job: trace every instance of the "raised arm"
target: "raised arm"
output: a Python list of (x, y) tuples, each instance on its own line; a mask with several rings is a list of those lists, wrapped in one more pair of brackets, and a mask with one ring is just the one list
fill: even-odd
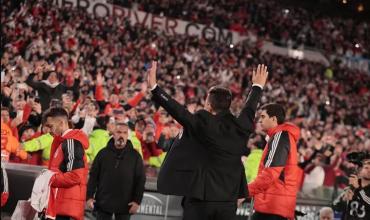
[(26, 84), (34, 89), (36, 89), (36, 90), (41, 88), (42, 87), (42, 83), (34, 80), (34, 78), (36, 75), (32, 73), (33, 74), (30, 74), (27, 78), (25, 82)]
[(172, 98), (162, 89), (157, 85), (156, 80), (157, 62), (153, 60), (151, 68), (148, 74), (148, 85), (151, 90), (152, 96), (152, 100), (162, 107), (177, 121), (182, 125), (189, 128), (189, 127), (196, 128), (197, 126), (195, 115), (191, 113), (182, 105)]
[(262, 91), (267, 79), (268, 74), (267, 67), (267, 66), (263, 65), (258, 65), (257, 70), (253, 70), (252, 81), (253, 85), (245, 104), (240, 114), (237, 119), (240, 125), (247, 131), (252, 132), (254, 129), (254, 120), (257, 107), (262, 95)]

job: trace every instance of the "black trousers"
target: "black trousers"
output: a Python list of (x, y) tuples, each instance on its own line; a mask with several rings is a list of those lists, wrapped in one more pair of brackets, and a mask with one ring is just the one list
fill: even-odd
[(236, 212), (237, 206), (236, 202), (220, 202), (204, 201), (195, 199), (183, 198), (183, 220), (234, 220), (236, 217)]
[(277, 215), (271, 214), (262, 213), (258, 212), (255, 212), (252, 216), (252, 220), (287, 220), (287, 218)]
[[(96, 219), (99, 220), (112, 220), (113, 216), (113, 213), (109, 213), (99, 210), (97, 211), (97, 215)], [(126, 214), (114, 214), (115, 218), (115, 220), (128, 220), (130, 219), (130, 215)]]

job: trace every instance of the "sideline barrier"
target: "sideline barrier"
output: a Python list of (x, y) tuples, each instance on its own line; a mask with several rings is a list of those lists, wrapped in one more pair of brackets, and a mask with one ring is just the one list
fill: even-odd
[[(156, 178), (148, 177), (145, 186), (145, 191), (142, 203), (138, 213), (130, 218), (133, 220), (181, 220), (182, 216), (181, 197), (177, 196), (170, 196), (161, 194), (156, 191)], [(16, 204), (18, 200), (25, 200), (30, 197), (34, 181), (40, 171), (45, 168), (41, 166), (26, 165), (22, 164), (6, 163), (5, 165), (8, 175), (10, 196), (6, 205), (2, 208), (2, 212), (11, 213), (14, 211)], [(317, 214), (320, 208), (329, 204), (331, 200), (305, 199), (302, 198), (297, 200), (297, 210), (298, 210), (308, 214), (304, 217), (297, 218), (300, 220), (313, 220), (317, 219)], [(238, 220), (246, 219), (249, 214), (249, 208), (250, 204), (247, 202), (237, 209)], [(93, 215), (90, 210), (86, 210), (85, 219), (94, 220)]]

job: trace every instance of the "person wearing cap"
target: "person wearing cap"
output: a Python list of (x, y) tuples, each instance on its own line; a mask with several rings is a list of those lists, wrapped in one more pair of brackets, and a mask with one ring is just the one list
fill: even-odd
[(126, 220), (130, 219), (130, 215), (135, 214), (138, 210), (140, 204), (143, 197), (145, 180), (146, 180), (143, 163), (141, 156), (134, 148), (130, 140), (128, 140), (128, 125), (122, 122), (116, 122), (113, 131), (113, 136), (109, 141), (106, 147), (99, 151), (94, 160), (91, 167), (88, 183), (87, 194), (87, 207), (97, 210), (97, 220), (111, 220), (114, 214), (116, 220)]

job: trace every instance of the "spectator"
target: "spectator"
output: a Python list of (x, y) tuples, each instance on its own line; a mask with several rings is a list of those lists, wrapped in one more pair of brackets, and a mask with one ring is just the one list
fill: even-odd
[[(138, 8), (147, 12), (162, 15), (209, 25), (211, 23), (217, 27), (234, 31), (244, 34), (248, 31), (257, 33), (259, 37), (274, 41), (276, 44), (295, 48), (300, 47), (313, 47), (324, 51), (328, 54), (334, 54), (352, 56), (361, 56), (365, 58), (369, 58), (369, 48), (365, 43), (369, 36), (368, 32), (369, 27), (365, 21), (358, 21), (354, 19), (347, 19), (336, 17), (323, 16), (324, 13), (298, 7), (285, 7), (283, 3), (276, 1), (260, 0), (256, 1), (254, 0), (246, 2), (242, 0), (231, 1), (206, 1), (202, 4), (198, 5), (192, 4), (184, 0), (176, 1), (176, 11), (171, 4), (165, 4), (166, 0), (134, 0), (139, 4)], [(350, 30), (357, 30), (353, 32), (349, 33)], [(118, 1), (114, 4), (120, 4)]]
[(37, 162), (38, 165), (42, 165), (47, 166), (49, 165), (50, 156), (52, 143), (54, 138), (53, 137), (49, 132), (49, 128), (45, 126), (43, 126), (41, 130), (42, 130), (42, 132), (39, 137), (35, 137), (22, 143), (22, 146), (24, 150), (32, 155), (33, 154), (41, 151), (41, 162)]
[[(63, 93), (64, 93), (68, 90), (74, 90), (74, 92), (78, 93), (79, 81), (80, 80), (76, 79), (75, 80), (73, 87), (67, 87), (65, 84), (61, 83), (59, 78), (57, 72), (48, 70), (50, 71), (42, 72), (41, 73), (41, 79), (38, 79), (42, 82), (39, 82), (34, 79), (35, 75), (36, 74), (30, 74), (26, 81), (25, 82), (31, 87), (37, 91), (40, 97), (41, 105), (43, 111), (44, 111), (49, 108), (50, 103), (52, 99), (56, 99), (61, 100), (62, 98)], [(40, 66), (36, 66), (36, 70), (38, 68), (42, 68), (41, 72), (42, 71), (43, 71), (44, 66), (38, 67)], [(47, 65), (45, 64), (39, 64), (42, 65)]]
[[(111, 115), (105, 115), (101, 117), (119, 116), (130, 124), (129, 138), (138, 152), (142, 154), (140, 141), (133, 130), (138, 115), (143, 115), (144, 120), (155, 120), (155, 141), (163, 135), (168, 146), (181, 128), (177, 126), (172, 118), (159, 112), (144, 93), (140, 95), (143, 81), (142, 69), (145, 63), (155, 56), (161, 60), (161, 73), (158, 80), (169, 89), (168, 93), (175, 96), (182, 104), (190, 106), (196, 111), (202, 108), (208, 85), (215, 85), (223, 82), (232, 89), (235, 99), (231, 107), (233, 114), (238, 114), (243, 106), (244, 90), (250, 86), (251, 67), (261, 62), (270, 63), (272, 71), (270, 83), (266, 84), (266, 91), (261, 104), (277, 101), (287, 108), (287, 119), (302, 127), (302, 137), (298, 143), (302, 163), (306, 164), (310, 152), (314, 151), (316, 144), (323, 145), (326, 136), (331, 135), (336, 140), (347, 139), (345, 143), (334, 143), (335, 148), (341, 151), (339, 161), (350, 151), (362, 151), (370, 149), (369, 86), (370, 76), (364, 71), (346, 68), (339, 62), (331, 62), (330, 69), (322, 64), (262, 52), (260, 48), (252, 42), (243, 42), (231, 48), (221, 43), (181, 35), (171, 36), (140, 26), (132, 26), (128, 20), (117, 18), (95, 18), (74, 8), (52, 6), (52, 1), (28, 1), (17, 9), (7, 6), (13, 2), (6, 0), (1, 8), (2, 29), (1, 64), (2, 75), (1, 88), (2, 118), (10, 128), (14, 137), (18, 135), (17, 126), (24, 124), (31, 124), (40, 132), (40, 111), (38, 106), (30, 103), (42, 97), (24, 83), (30, 74), (36, 73), (35, 79), (41, 77), (41, 73), (50, 69), (55, 70), (60, 78), (60, 84), (70, 87), (75, 84), (74, 79), (80, 80), (79, 86), (72, 93), (70, 89), (62, 94), (62, 105), (73, 115), (79, 114), (98, 92), (103, 95), (97, 101), (99, 108), (99, 115), (104, 112), (112, 94), (117, 95), (119, 103), (130, 108), (117, 115), (110, 111)], [(278, 1), (217, 1), (205, 1), (200, 4), (191, 4), (182, 0), (169, 3), (137, 0), (139, 9), (155, 13), (206, 24), (211, 24), (216, 13), (218, 25), (228, 28), (239, 22), (247, 30), (246, 34), (255, 33), (259, 36), (258, 43), (265, 39), (270, 39), (279, 44), (291, 44), (292, 48), (301, 44), (322, 48), (325, 54), (350, 55), (369, 57), (367, 40), (369, 31), (366, 22), (355, 21), (351, 19), (331, 18), (306, 11), (300, 8), (289, 8), (289, 13)], [(335, 166), (333, 158), (323, 167), (334, 166), (325, 176), (324, 185), (331, 186), (333, 178), (346, 180), (350, 166), (345, 160), (340, 166)], [(50, 147), (43, 146), (42, 157), (45, 162), (49, 158)], [(353, 50), (354, 39), (358, 40), (360, 48)], [(177, 128), (169, 135), (165, 127)], [(82, 128), (85, 120), (81, 120), (83, 124), (75, 123), (76, 128)], [(222, 18), (231, 22), (218, 22)]]
[(332, 208), (328, 207), (324, 207), (320, 209), (319, 214), (319, 220), (334, 220), (334, 212)]
[(108, 131), (104, 129), (98, 128), (96, 129), (95, 129), (90, 133), (89, 138), (90, 147), (89, 148), (86, 152), (88, 159), (89, 163), (92, 163), (94, 160), (96, 156), (100, 151), (102, 149), (106, 146), (110, 138), (110, 135)]
[(1, 165), (1, 184), (1, 207), (2, 207), (6, 204), (9, 197), (8, 184), (8, 179), (6, 171), (2, 161), (3, 161), (3, 155), (0, 156), (2, 156)]
[(312, 190), (321, 186), (323, 186), (325, 176), (325, 172), (323, 167), (325, 162), (324, 163), (325, 158), (323, 155), (319, 155), (314, 159), (312, 167), (308, 170), (311, 170), (305, 175), (304, 179), (303, 188), (303, 192), (307, 194), (312, 194)]
[(2, 119), (1, 120), (1, 154), (5, 161), (9, 161), (12, 155), (13, 156), (18, 157), (22, 160), (26, 160), (28, 156), (26, 152), (19, 148), (19, 142), (17, 138), (12, 135), (12, 131), (10, 130), (9, 126), (4, 123)]
[(252, 139), (250, 140), (250, 144), (247, 146), (250, 146), (250, 152), (244, 162), (245, 172), (247, 180), (248, 183), (252, 182), (256, 177), (258, 172), (260, 161), (262, 157), (263, 151), (264, 145), (265, 147), (266, 142), (261, 135), (257, 135)]
[(144, 163), (155, 167), (160, 167), (164, 158), (164, 155), (162, 151), (158, 145), (155, 140), (155, 128), (153, 124), (151, 123), (147, 123), (145, 129), (144, 129), (142, 137), (140, 138), (139, 139), (141, 143), (143, 154)]

